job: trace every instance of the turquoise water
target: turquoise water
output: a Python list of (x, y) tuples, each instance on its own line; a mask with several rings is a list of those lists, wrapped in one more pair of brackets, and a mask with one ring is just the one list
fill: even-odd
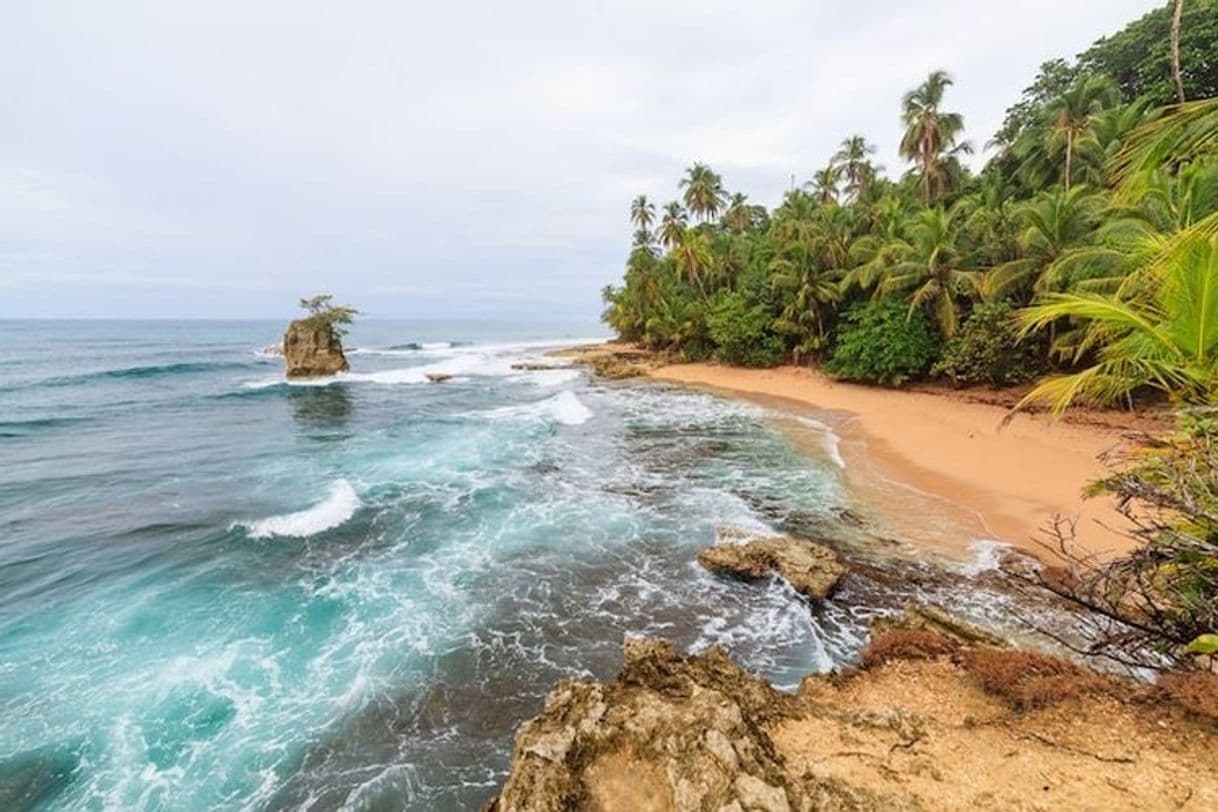
[[(786, 685), (855, 654), (867, 612), (842, 600), (815, 614), (781, 585), (743, 586), (715, 580), (693, 563), (717, 524), (829, 526), (844, 497), (838, 467), (789, 448), (765, 409), (647, 383), (599, 383), (578, 370), (519, 373), (510, 364), (541, 359), (549, 346), (596, 334), (596, 327), (366, 322), (352, 333), (352, 374), (320, 385), (286, 385), (279, 360), (258, 349), (277, 342), (281, 325), (269, 323), (0, 322), (0, 809), (476, 809), (503, 779), (515, 726), (538, 711), (549, 688), (562, 676), (610, 677), (618, 667), (623, 634), (659, 634), (690, 650), (721, 642), (747, 666)], [(442, 386), (423, 383), (426, 370), (456, 375)]]

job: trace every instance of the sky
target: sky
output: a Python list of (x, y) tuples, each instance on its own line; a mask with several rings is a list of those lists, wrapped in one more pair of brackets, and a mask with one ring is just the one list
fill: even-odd
[(260, 0), (40, 1), (8, 5), (0, 34), (0, 317), (247, 318), (290, 316), (299, 296), (325, 291), (375, 317), (594, 320), (600, 311), (600, 289), (619, 278), (630, 240), (628, 201), (643, 192), (659, 205), (677, 196), (677, 181), (690, 162), (709, 162), (728, 187), (770, 207), (825, 163), (843, 137), (858, 131), (878, 145), (878, 160), (893, 175), (906, 169), (897, 156), (900, 97), (938, 67), (955, 76), (945, 106), (964, 114), (967, 136), (980, 148), (1045, 59), (1073, 55), (1159, 4), (1148, 0), (1022, 0), (1018, 3), (951, 0), (837, 2), (670, 0), (465, 2)]

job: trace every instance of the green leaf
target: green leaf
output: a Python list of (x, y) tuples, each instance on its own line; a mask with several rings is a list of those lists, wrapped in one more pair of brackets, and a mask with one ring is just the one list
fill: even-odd
[(1185, 649), (1185, 653), (1192, 654), (1218, 654), (1218, 634), (1203, 634), (1198, 637)]

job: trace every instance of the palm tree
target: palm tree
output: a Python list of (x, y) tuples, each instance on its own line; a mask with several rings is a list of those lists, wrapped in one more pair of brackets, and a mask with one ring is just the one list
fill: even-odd
[(773, 233), (779, 242), (784, 243), (795, 241), (810, 241), (814, 236), (816, 229), (816, 218), (820, 205), (816, 199), (803, 189), (793, 189), (786, 194), (782, 203), (774, 212), (772, 223)]
[(687, 169), (686, 176), (679, 182), (679, 188), (684, 190), (683, 197), (686, 207), (697, 217), (704, 222), (714, 218), (723, 207), (725, 196), (720, 177), (705, 164), (697, 163)]
[(636, 248), (645, 248), (650, 251), (654, 243), (655, 236), (648, 228), (639, 228), (634, 231), (632, 245)]
[(723, 218), (724, 224), (737, 233), (742, 233), (748, 229), (752, 219), (752, 215), (747, 196), (742, 193), (736, 193), (731, 197)]
[(1192, 238), (1176, 242), (1160, 260), (1164, 271), (1159, 283), (1132, 298), (1089, 293), (1049, 294), (1044, 301), (1020, 314), (1025, 333), (1062, 318), (1082, 319), (1086, 324), (1084, 340), (1079, 343), (1074, 360), (1080, 361), (1094, 351), (1097, 361), (1079, 372), (1046, 378), (1016, 406), (1016, 410), (1036, 402), (1045, 403), (1057, 414), (1079, 400), (1107, 405), (1129, 397), (1135, 390), (1146, 386), (1163, 392), (1177, 402), (1212, 404), (1218, 396), (1218, 236), (1193, 233)]
[(639, 195), (631, 202), (630, 218), (633, 225), (640, 229), (649, 229), (655, 219), (656, 211), (654, 204), (650, 203), (645, 195)]
[(705, 298), (706, 292), (702, 279), (710, 270), (714, 259), (706, 235), (695, 229), (687, 229), (682, 232), (673, 249), (672, 256), (679, 270), (683, 272), (690, 285), (696, 288)]
[(1069, 190), (1053, 189), (1043, 192), (1032, 200), (1020, 204), (1015, 210), (1015, 218), (1023, 226), (1017, 240), (1021, 256), (985, 272), (981, 288), (986, 299), (1006, 299), (1018, 290), (1041, 293), (1060, 288), (1069, 266), (1060, 263), (1070, 250), (1082, 245), (1089, 240), (1098, 225), (1105, 198), (1083, 187), (1077, 186)]
[(905, 293), (912, 309), (927, 308), (944, 336), (950, 338), (955, 334), (961, 316), (960, 299), (974, 296), (979, 290), (981, 275), (977, 270), (964, 268), (965, 258), (956, 243), (958, 232), (957, 226), (950, 214), (941, 208), (919, 211), (909, 229), (909, 238), (893, 246), (892, 263), (876, 290), (880, 294)]
[(785, 305), (780, 316), (779, 329), (799, 337), (798, 354), (821, 349), (826, 341), (825, 318), (827, 305), (837, 300), (841, 293), (834, 272), (823, 267), (814, 248), (803, 242), (793, 242), (786, 245), (769, 265), (773, 287), (784, 292)]
[(677, 201), (670, 201), (664, 208), (664, 214), (660, 224), (659, 237), (662, 244), (671, 250), (676, 245), (687, 227), (688, 219), (685, 211)]
[(1218, 97), (1189, 102), (1171, 108), (1163, 115), (1138, 127), (1128, 138), (1125, 146), (1112, 160), (1111, 167), (1127, 196), (1137, 196), (1141, 190), (1135, 182), (1137, 175), (1176, 165), (1193, 158), (1218, 153)]
[(830, 165), (814, 173), (808, 187), (812, 191), (818, 202), (824, 205), (835, 204), (838, 200), (838, 190), (839, 170), (835, 165)]
[(940, 107), (947, 87), (953, 84), (951, 77), (943, 70), (931, 72), (924, 84), (904, 95), (902, 118), (905, 129), (900, 145), (900, 154), (914, 164), (919, 174), (923, 201), (928, 206), (945, 193), (948, 180), (944, 156), (972, 150), (966, 143), (956, 144), (963, 129), (962, 115), (942, 111)]
[(1087, 136), (1094, 117), (1103, 110), (1116, 104), (1119, 98), (1115, 86), (1107, 77), (1091, 76), (1080, 81), (1054, 104), (1054, 120), (1049, 132), (1046, 145), (1051, 150), (1061, 150), (1064, 146), (1064, 167), (1062, 175), (1064, 187), (1069, 192), (1073, 176), (1073, 162), (1078, 142)]
[(832, 158), (832, 164), (836, 166), (841, 176), (845, 178), (845, 191), (851, 198), (856, 200), (865, 195), (868, 185), (874, 178), (875, 170), (868, 157), (876, 152), (876, 147), (868, 143), (863, 135), (853, 135), (843, 140), (838, 150)]

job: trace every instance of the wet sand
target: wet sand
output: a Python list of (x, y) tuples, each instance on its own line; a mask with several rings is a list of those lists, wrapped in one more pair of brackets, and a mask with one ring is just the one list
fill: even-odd
[[(1083, 500), (1082, 488), (1106, 472), (1098, 456), (1121, 442), (1120, 428), (1065, 423), (1042, 416), (1020, 415), (1003, 428), (1005, 408), (938, 393), (883, 389), (835, 381), (809, 368), (748, 369), (701, 363), (663, 366), (648, 373), (653, 379), (713, 389), (771, 402), (776, 399), (829, 425), (841, 438), (839, 451), (849, 483), (863, 504), (880, 505), (893, 531), (957, 557), (976, 555), (975, 540), (996, 539), (1044, 559), (1052, 558), (1045, 529), (1055, 516), (1074, 523), (1079, 547), (1103, 557), (1128, 551), (1134, 543), (1118, 531), (1128, 525), (1108, 497)], [(814, 428), (787, 427), (796, 442), (828, 452)]]

